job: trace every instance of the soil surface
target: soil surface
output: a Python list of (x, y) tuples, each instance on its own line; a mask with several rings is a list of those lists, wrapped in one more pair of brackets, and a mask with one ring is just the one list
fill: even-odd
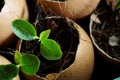
[(101, 49), (102, 49), (109, 55), (114, 58), (116, 58), (120, 60), (120, 10), (115, 10), (111, 9), (111, 7), (107, 5), (108, 4), (104, 1), (106, 0), (102, 0), (100, 5), (97, 8), (95, 12), (95, 14), (97, 14), (99, 18), (101, 23), (98, 23), (94, 22), (92, 26), (92, 34), (95, 40), (95, 41)]

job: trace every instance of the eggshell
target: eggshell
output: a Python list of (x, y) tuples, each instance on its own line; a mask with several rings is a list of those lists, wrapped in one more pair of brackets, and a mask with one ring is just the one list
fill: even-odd
[(49, 11), (57, 15), (64, 16), (62, 17), (67, 17), (73, 19), (77, 19), (85, 17), (91, 14), (91, 13), (96, 7), (100, 1), (101, 0), (67, 0), (62, 2), (62, 1), (47, 0), (37, 0), (37, 3), (41, 5), (45, 13), (46, 12), (47, 13)]
[(0, 47), (7, 47), (9, 45), (13, 45), (14, 42), (16, 42), (15, 39), (16, 41), (15, 37), (12, 32), (11, 27), (11, 23), (14, 19), (21, 18), (26, 19), (27, 21), (28, 17), (28, 11), (27, 7), (26, 2), (25, 0), (4, 0), (5, 2), (5, 4), (1, 10), (0, 15)]

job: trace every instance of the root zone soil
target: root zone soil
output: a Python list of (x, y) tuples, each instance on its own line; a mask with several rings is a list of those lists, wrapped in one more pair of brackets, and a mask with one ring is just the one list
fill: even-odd
[(99, 5), (95, 12), (96, 15), (97, 13), (99, 20), (100, 18), (101, 24), (97, 23), (94, 22), (92, 26), (93, 27), (92, 30), (92, 34), (94, 37), (95, 41), (99, 47), (109, 55), (114, 58), (116, 58), (120, 60), (120, 10), (116, 10), (114, 11), (109, 7), (105, 1), (106, 0), (102, 0), (101, 4)]
[(74, 27), (73, 23), (70, 20), (70, 22), (65, 18), (58, 18), (60, 17), (56, 18), (57, 17), (49, 18), (51, 17), (44, 19), (39, 19), (37, 25), (34, 25), (37, 27), (35, 27), (38, 33), (38, 35), (39, 35), (41, 31), (48, 29), (51, 29), (50, 37), (49, 38), (56, 40), (60, 46), (63, 52), (63, 55), (61, 59), (60, 60), (52, 61), (44, 59), (40, 54), (40, 43), (37, 41), (28, 41), (30, 42), (24, 41), (22, 42), (21, 51), (19, 52), (26, 53), (30, 53), (38, 55), (38, 56), (41, 61), (41, 65), (38, 73), (37, 74), (43, 77), (45, 77), (47, 74), (52, 73), (57, 73), (55, 72), (59, 73), (60, 71), (65, 69), (71, 65), (74, 61), (77, 48), (79, 41), (78, 33)]

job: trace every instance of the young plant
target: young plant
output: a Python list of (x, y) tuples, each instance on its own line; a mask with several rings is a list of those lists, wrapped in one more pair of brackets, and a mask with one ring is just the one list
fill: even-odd
[(61, 58), (62, 56), (62, 52), (59, 45), (58, 46), (57, 42), (52, 39), (50, 39), (48, 38), (51, 30), (49, 29), (45, 31), (42, 31), (38, 37), (37, 34), (37, 33), (33, 25), (27, 21), (21, 19), (17, 19), (13, 21), (12, 24), (12, 30), (15, 35), (24, 40), (30, 41), (33, 40), (38, 39), (38, 40), (40, 43), (40, 54), (45, 58), (48, 60), (57, 60)]
[[(20, 19), (17, 19), (12, 22), (12, 30), (15, 35), (24, 40), (30, 41), (33, 40), (38, 39), (38, 40), (40, 43), (40, 54), (45, 58), (48, 60), (57, 60), (61, 58), (62, 56), (62, 52), (59, 45), (52, 39), (50, 39), (48, 38), (51, 30), (50, 29), (45, 31), (42, 31), (38, 37), (37, 34), (37, 33), (34, 27), (28, 22), (24, 20)], [(19, 73), (19, 69), (21, 69), (21, 71), (28, 75), (32, 75), (36, 73), (38, 70), (40, 66), (40, 62), (39, 58), (35, 55), (31, 54), (26, 54), (22, 55), (19, 51), (16, 51), (14, 56), (14, 60), (17, 65), (13, 64), (3, 65), (1, 63), (0, 68), (0, 80), (13, 80), (14, 77)]]
[(12, 64), (11, 62), (11, 64), (3, 65), (1, 63), (0, 68), (0, 80), (13, 80), (13, 78), (17, 76), (19, 72), (19, 69), (21, 69), (21, 71), (28, 75), (33, 75), (34, 74), (39, 70), (40, 62), (38, 57), (32, 54), (26, 54), (22, 55), (19, 51), (16, 51), (14, 56), (14, 60), (16, 64)]

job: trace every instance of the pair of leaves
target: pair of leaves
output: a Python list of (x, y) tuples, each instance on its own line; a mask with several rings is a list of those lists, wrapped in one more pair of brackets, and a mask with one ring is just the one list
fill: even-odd
[(36, 56), (32, 54), (27, 54), (21, 55), (20, 52), (16, 51), (15, 54), (14, 58), (16, 63), (19, 65), (17, 66), (20, 66), (22, 71), (27, 74), (30, 75), (34, 74), (38, 71), (40, 64), (39, 58)]
[(13, 80), (14, 76), (15, 78), (19, 72), (19, 68), (21, 68), (21, 70), (25, 73), (29, 75), (33, 75), (34, 74), (39, 70), (40, 62), (37, 56), (33, 55), (34, 54), (29, 54), (21, 55), (21, 53), (17, 51), (16, 50), (14, 57), (14, 59), (17, 64), (18, 65), (12, 64), (4, 65), (0, 65), (0, 80)]
[(45, 30), (47, 31), (44, 31), (40, 33), (40, 37), (39, 40), (41, 41), (40, 48), (40, 52), (42, 56), (48, 60), (57, 60), (61, 58), (62, 56), (62, 52), (59, 45), (52, 39), (48, 39), (50, 32), (50, 30)]
[(62, 52), (59, 45), (53, 40), (52, 39), (48, 39), (48, 37), (50, 33), (51, 30), (47, 30), (40, 33), (39, 37), (38, 38), (37, 33), (33, 25), (30, 23), (26, 21), (21, 19), (16, 19), (18, 20), (14, 20), (12, 23), (12, 30), (15, 35), (24, 40), (28, 40), (28, 41), (32, 40), (39, 39), (40, 42), (41, 40), (40, 47), (40, 52), (42, 55), (44, 57), (49, 60), (57, 60), (61, 58), (62, 56)]

